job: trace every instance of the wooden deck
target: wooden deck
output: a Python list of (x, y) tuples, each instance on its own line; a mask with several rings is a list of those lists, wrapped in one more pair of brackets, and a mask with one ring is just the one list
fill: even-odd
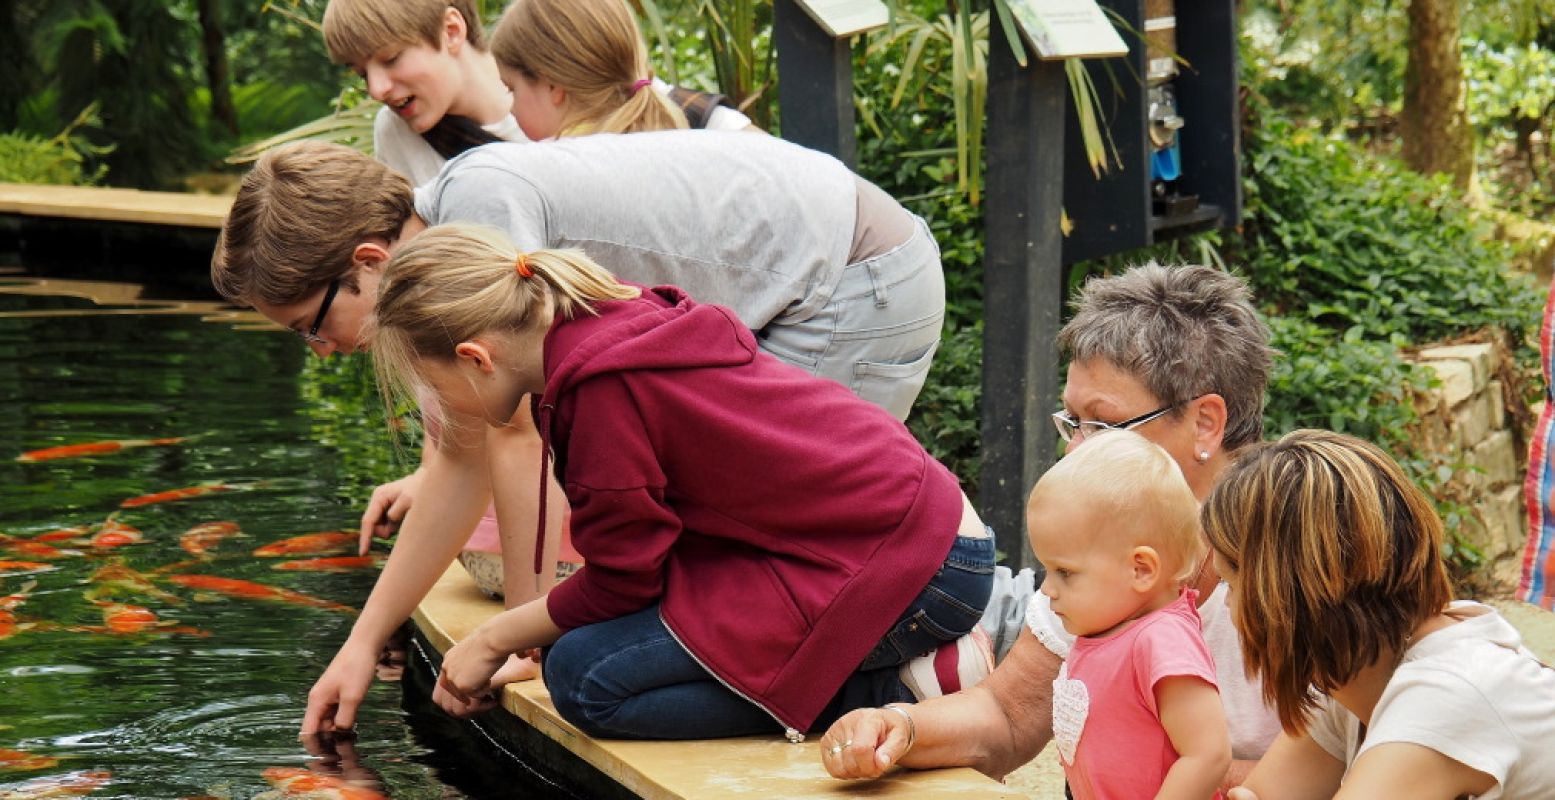
[(209, 229), (220, 229), (232, 202), (230, 197), (187, 193), (155, 192), (126, 189), (0, 183), (0, 213), (29, 216), (95, 220)]
[[(817, 735), (796, 746), (778, 736), (684, 742), (654, 742), (592, 739), (558, 717), (540, 680), (506, 686), (502, 704), (516, 726), (525, 726), (560, 745), (626, 791), (649, 800), (666, 800), (746, 797), (773, 800), (785, 798), (1016, 798), (1024, 795), (969, 769), (901, 771), (875, 782), (844, 782), (830, 778), (822, 768)], [(482, 596), (460, 566), (454, 563), (418, 608), (412, 619), (423, 636), (440, 654), (502, 607)]]

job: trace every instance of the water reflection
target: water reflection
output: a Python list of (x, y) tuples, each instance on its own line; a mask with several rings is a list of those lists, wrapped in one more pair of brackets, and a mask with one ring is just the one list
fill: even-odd
[[(399, 473), (365, 363), (355, 360), (318, 361), (262, 318), (209, 303), (157, 301), (131, 285), (18, 277), (0, 269), (0, 416), (0, 580), (10, 628), (0, 632), (0, 798), (77, 795), (105, 798), (282, 797), (296, 787), (316, 784), (321, 797), (453, 798), (467, 796), (443, 783), (400, 709), (398, 685), (378, 682), (362, 709), (355, 743), (299, 742), (296, 733), (307, 691), (344, 636), (376, 570), (272, 569), (278, 560), (253, 555), (264, 544), (353, 526), (370, 487)], [(179, 440), (21, 463), (12, 459), (24, 453), (86, 442)], [(405, 660), (387, 655), (379, 675), (397, 679)], [(198, 491), (168, 498), (167, 491), (203, 487), (242, 487), (242, 491)]]

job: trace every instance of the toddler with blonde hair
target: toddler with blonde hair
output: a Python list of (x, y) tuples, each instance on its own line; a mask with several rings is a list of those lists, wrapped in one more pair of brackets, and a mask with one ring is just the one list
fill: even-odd
[(1214, 662), (1204, 641), (1194, 590), (1186, 588), (1205, 563), (1196, 500), (1175, 461), (1161, 447), (1130, 431), (1096, 433), (1045, 473), (1031, 493), (1027, 511), (1032, 549), (1047, 571), (1041, 589), (1067, 631), (1077, 637), (1053, 687), (1053, 731), (1065, 772), (1075, 800), (1098, 798), (1208, 798), (1214, 795), (1231, 760), (1230, 740), (1216, 682)]

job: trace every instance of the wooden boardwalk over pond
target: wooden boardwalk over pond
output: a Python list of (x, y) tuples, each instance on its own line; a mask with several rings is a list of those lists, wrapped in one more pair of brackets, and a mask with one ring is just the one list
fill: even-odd
[[(801, 744), (789, 744), (780, 735), (684, 742), (604, 740), (587, 737), (558, 716), (541, 681), (536, 680), (506, 686), (502, 702), (520, 741), (538, 735), (564, 748), (593, 769), (568, 775), (571, 779), (603, 781), (611, 785), (578, 787), (589, 797), (635, 796), (655, 800), (706, 800), (710, 798), (923, 798), (1016, 798), (1024, 795), (969, 769), (902, 771), (874, 782), (843, 782), (828, 777), (821, 764), (817, 734)], [(486, 619), (501, 610), (501, 604), (483, 597), (460, 565), (452, 564), (412, 617), (425, 640), (440, 654)]]

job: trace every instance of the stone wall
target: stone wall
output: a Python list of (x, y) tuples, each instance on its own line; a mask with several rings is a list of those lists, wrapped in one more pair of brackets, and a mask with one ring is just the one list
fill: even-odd
[(1422, 404), (1422, 444), (1448, 464), (1463, 465), (1458, 475), (1480, 517), (1467, 523), (1468, 538), (1483, 550), (1491, 573), (1485, 576), (1499, 588), (1515, 588), (1526, 537), (1526, 511), (1523, 499), (1523, 481), (1526, 470), (1526, 443), (1531, 431), (1514, 431), (1515, 415), (1508, 414), (1506, 388), (1501, 377), (1507, 356), (1503, 347), (1494, 343), (1473, 343), (1425, 348), (1416, 355), (1416, 360), (1434, 371), (1441, 383)]

